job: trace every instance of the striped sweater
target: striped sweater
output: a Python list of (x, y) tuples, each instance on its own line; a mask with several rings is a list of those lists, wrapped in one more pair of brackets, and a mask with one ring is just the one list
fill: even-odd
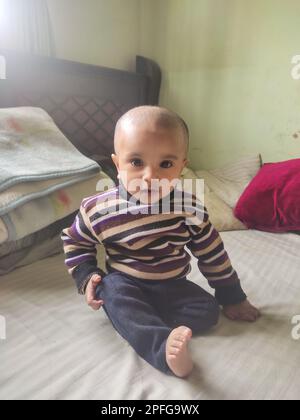
[[(186, 246), (197, 259), (200, 272), (206, 277), (211, 287), (215, 289), (215, 295), (219, 303), (224, 305), (239, 303), (246, 299), (236, 272), (232, 266), (219, 234), (210, 222), (207, 210), (194, 195), (190, 195), (189, 204), (184, 206), (176, 188), (167, 197), (169, 204), (168, 212), (163, 206), (161, 200), (149, 205), (145, 205), (131, 195), (120, 181), (118, 186), (92, 196), (83, 199), (78, 213), (72, 225), (62, 231), (62, 238), (65, 255), (65, 263), (69, 272), (75, 280), (79, 293), (84, 294), (86, 285), (92, 275), (98, 272), (103, 278), (107, 273), (118, 271), (133, 279), (154, 280), (170, 280), (187, 276), (191, 270), (190, 260), (191, 256)], [(97, 267), (96, 250), (97, 244), (103, 244), (106, 251), (106, 272)]]

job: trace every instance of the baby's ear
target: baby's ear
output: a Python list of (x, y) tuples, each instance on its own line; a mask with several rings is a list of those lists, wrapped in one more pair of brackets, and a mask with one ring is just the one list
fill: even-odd
[(118, 159), (117, 155), (113, 154), (111, 154), (111, 158), (113, 161), (116, 167), (118, 168)]
[(184, 159), (183, 163), (184, 167), (189, 166), (187, 165), (191, 162), (187, 159)]

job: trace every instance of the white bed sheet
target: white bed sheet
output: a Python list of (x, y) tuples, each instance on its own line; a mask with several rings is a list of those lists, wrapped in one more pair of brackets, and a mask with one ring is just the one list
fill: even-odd
[[(300, 314), (300, 236), (289, 234), (278, 235), (254, 231), (223, 232), (225, 245), (250, 300), (261, 308), (264, 316), (255, 324), (233, 323), (222, 316), (219, 325), (207, 335), (192, 338), (191, 349), (197, 367), (192, 375), (186, 380), (162, 374), (137, 356), (131, 347), (115, 331), (103, 311), (94, 312), (84, 303), (83, 298), (76, 293), (72, 278), (66, 273), (62, 253), (17, 270), (0, 278), (0, 315), (6, 318), (6, 340), (0, 340), (0, 399), (92, 399), (96, 400), (113, 399), (201, 399), (300, 399), (300, 341), (292, 338), (292, 317)], [(196, 259), (193, 258), (190, 279), (210, 290), (197, 268)]]

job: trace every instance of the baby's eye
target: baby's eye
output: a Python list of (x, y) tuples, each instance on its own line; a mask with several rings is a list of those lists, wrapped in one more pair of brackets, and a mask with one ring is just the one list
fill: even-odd
[(161, 167), (165, 168), (169, 168), (173, 166), (173, 163), (170, 161), (164, 161), (161, 163)]
[(132, 167), (133, 166), (141, 166), (142, 164), (142, 160), (140, 159), (135, 159), (131, 160)]

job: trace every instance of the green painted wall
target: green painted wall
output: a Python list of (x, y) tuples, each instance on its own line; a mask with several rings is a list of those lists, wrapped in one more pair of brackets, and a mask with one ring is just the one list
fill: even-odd
[(224, 164), (241, 156), (252, 153), (261, 153), (264, 161), (276, 161), (300, 156), (300, 134), (297, 139), (294, 135), (300, 128), (300, 80), (296, 81), (291, 78), (291, 57), (300, 53), (300, 1), (294, 0), (141, 0), (141, 52), (155, 59), (162, 66), (163, 80), (160, 103), (177, 111), (185, 118), (190, 127), (191, 135), (190, 160), (193, 168), (211, 168)]
[(139, 48), (140, 0), (47, 0), (49, 11), (51, 18), (56, 48), (57, 57), (93, 64), (128, 70), (135, 70), (135, 57)]

